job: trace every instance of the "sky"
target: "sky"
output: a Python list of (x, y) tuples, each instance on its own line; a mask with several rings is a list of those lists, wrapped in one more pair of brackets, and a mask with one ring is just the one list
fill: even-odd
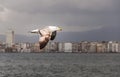
[(66, 36), (67, 39), (67, 37), (74, 38), (71, 40), (75, 40), (77, 39), (72, 37), (77, 37), (80, 39), (82, 34), (82, 40), (87, 39), (85, 38), (90, 39), (91, 37), (97, 40), (99, 35), (99, 38), (106, 36), (106, 37), (100, 40), (108, 39), (108, 35), (110, 38), (114, 36), (114, 37), (119, 39), (120, 37), (119, 33), (120, 25), (120, 0), (0, 0), (0, 34), (5, 34), (5, 33), (8, 29), (12, 29), (14, 30), (16, 34), (29, 35), (27, 31), (32, 30), (38, 28), (42, 28), (45, 26), (52, 25), (56, 25), (62, 27), (63, 31), (61, 32), (65, 33), (69, 33), (67, 34), (62, 34), (58, 35), (58, 37), (61, 37)]

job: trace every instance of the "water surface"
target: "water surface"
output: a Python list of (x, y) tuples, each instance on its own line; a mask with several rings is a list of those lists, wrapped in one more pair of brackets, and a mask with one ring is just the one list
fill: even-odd
[(116, 53), (95, 54), (96, 53), (89, 54), (71, 53), (0, 53), (0, 77), (120, 77), (120, 54)]

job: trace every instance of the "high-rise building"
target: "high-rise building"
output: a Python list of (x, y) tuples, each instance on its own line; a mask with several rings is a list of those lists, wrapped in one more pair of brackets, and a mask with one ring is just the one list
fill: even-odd
[(6, 34), (6, 41), (7, 47), (12, 47), (12, 46), (14, 43), (14, 31), (12, 30), (8, 30)]

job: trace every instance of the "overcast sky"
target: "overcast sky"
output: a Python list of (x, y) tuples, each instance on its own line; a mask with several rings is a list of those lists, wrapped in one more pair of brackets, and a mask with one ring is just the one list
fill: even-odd
[(105, 28), (116, 27), (118, 31), (120, 28), (120, 0), (0, 0), (0, 34), (4, 34), (6, 31), (6, 30), (10, 28), (14, 29), (16, 34), (27, 34), (28, 31), (34, 29), (43, 27), (49, 25), (57, 25), (62, 27), (64, 32), (84, 32), (97, 30), (101, 30)]

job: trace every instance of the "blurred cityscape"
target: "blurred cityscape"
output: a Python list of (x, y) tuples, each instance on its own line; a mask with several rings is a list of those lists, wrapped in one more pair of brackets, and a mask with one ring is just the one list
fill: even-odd
[(19, 53), (24, 52), (30, 52), (28, 53), (33, 52), (34, 54), (34, 52), (38, 53), (36, 52), (56, 52), (60, 53), (67, 52), (71, 52), (75, 53), (73, 52), (86, 53), (115, 53), (120, 52), (120, 41), (88, 41), (72, 42), (49, 42), (45, 48), (41, 50), (39, 48), (39, 44), (38, 42), (36, 43), (22, 42), (24, 43), (14, 43), (15, 39), (14, 38), (14, 31), (12, 30), (8, 30), (6, 33), (6, 42), (4, 42), (0, 41), (0, 52), (21, 52)]

